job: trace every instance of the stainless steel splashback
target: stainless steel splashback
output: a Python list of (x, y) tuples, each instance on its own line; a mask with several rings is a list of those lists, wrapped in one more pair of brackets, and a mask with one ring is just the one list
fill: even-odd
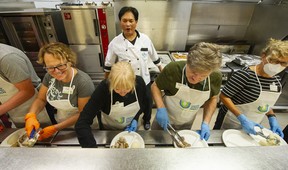
[(250, 23), (251, 18), (253, 14), (255, 4), (245, 4), (223, 3), (193, 3), (192, 8), (188, 36), (187, 41), (187, 45), (196, 43), (200, 41), (217, 42), (233, 43), (243, 39), (245, 35), (247, 28)]

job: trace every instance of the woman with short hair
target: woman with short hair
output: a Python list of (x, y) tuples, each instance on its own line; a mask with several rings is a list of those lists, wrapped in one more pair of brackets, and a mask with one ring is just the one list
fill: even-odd
[(36, 130), (41, 126), (36, 118), (36, 116), (45, 106), (47, 102), (55, 108), (57, 109), (56, 120), (57, 120), (57, 124), (46, 127), (40, 131), (39, 141), (50, 137), (58, 131), (65, 128), (73, 127), (78, 118), (81, 111), (88, 101), (95, 87), (89, 75), (80, 70), (75, 67), (76, 63), (76, 54), (66, 45), (60, 42), (56, 42), (42, 46), (38, 55), (38, 63), (44, 65), (44, 68), (47, 72), (43, 80), (37, 97), (30, 108), (29, 113), (25, 117), (26, 122), (25, 126), (28, 137), (34, 128)]

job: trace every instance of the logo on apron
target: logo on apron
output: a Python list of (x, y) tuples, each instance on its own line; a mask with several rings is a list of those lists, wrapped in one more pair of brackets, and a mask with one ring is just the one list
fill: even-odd
[(267, 103), (266, 105), (258, 106), (257, 110), (260, 111), (256, 113), (262, 114), (263, 113), (267, 113), (270, 109), (270, 107)]
[(114, 120), (121, 124), (123, 124), (125, 122), (125, 118), (124, 117), (120, 117), (120, 118)]
[(188, 108), (191, 106), (191, 102), (188, 102), (181, 100), (179, 102), (181, 108), (187, 109)]

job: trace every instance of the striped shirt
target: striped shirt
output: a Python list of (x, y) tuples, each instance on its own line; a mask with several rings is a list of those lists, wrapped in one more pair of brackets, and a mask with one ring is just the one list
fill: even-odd
[[(245, 67), (240, 70), (234, 73), (225, 86), (222, 91), (223, 94), (230, 98), (235, 105), (244, 104), (253, 102), (257, 100), (260, 94), (261, 89), (255, 73), (256, 72), (252, 71), (249, 67)], [(279, 93), (281, 89), (280, 86), (280, 78), (279, 76), (275, 76), (271, 78), (262, 77), (258, 75), (258, 77), (262, 87), (262, 91), (270, 91), (270, 86), (273, 82), (278, 87), (278, 91)], [(221, 105), (219, 110), (219, 114), (226, 114), (228, 109), (225, 105)]]

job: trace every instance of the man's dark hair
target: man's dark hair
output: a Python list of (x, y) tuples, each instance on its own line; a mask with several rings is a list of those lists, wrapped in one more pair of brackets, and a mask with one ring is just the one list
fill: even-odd
[(120, 21), (122, 17), (126, 12), (132, 12), (132, 14), (133, 14), (136, 21), (138, 21), (138, 18), (139, 14), (137, 9), (133, 7), (132, 7), (124, 6), (126, 7), (122, 7), (118, 14), (118, 17)]

